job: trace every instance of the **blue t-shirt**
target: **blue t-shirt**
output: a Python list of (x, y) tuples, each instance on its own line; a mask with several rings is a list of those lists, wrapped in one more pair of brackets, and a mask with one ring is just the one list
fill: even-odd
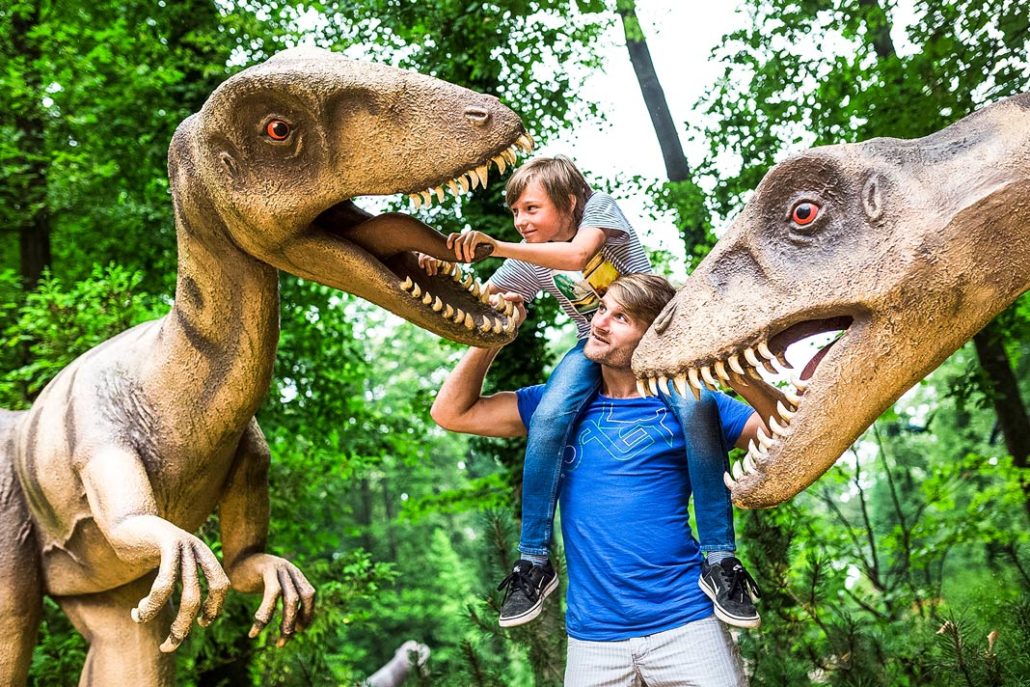
[[(685, 455), (685, 441), (677, 418), (659, 398), (612, 399), (597, 393), (582, 412), (564, 454), (560, 507), (569, 581), (566, 622), (568, 635), (585, 641), (618, 641), (669, 630), (712, 615), (711, 603), (698, 586), (702, 556), (689, 524), (688, 504), (691, 490)], [(734, 445), (753, 409), (721, 393), (716, 395), (724, 441), (730, 446)], [(522, 421), (527, 427), (544, 391), (543, 384), (517, 390), (517, 402)]]

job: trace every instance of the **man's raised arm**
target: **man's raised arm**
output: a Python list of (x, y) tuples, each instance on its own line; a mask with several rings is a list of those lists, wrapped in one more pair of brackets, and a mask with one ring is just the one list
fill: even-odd
[[(490, 365), (501, 348), (470, 348), (448, 376), (437, 395), (431, 410), (432, 419), (441, 427), (450, 431), (493, 437), (510, 437), (525, 436), (527, 431), (519, 413), (516, 394), (512, 392), (501, 392), (485, 397), (481, 395), (483, 382)], [(520, 297), (510, 294), (504, 297), (516, 303), (519, 311), (520, 325), (525, 316)]]

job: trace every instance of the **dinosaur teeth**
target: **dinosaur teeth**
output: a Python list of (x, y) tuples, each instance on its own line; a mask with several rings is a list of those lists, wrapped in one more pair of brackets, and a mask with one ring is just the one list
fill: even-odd
[(784, 389), (783, 392), (788, 402), (796, 408), (800, 406), (801, 401), (801, 397), (793, 392), (789, 389)]
[(425, 190), (420, 192), (421, 198), (422, 196), (424, 206), (428, 208), (432, 203), (432, 195), (429, 190)]
[(685, 397), (687, 385), (686, 373), (681, 373), (674, 376), (673, 381), (675, 387), (680, 396)]
[(501, 319), (495, 317), (493, 320), (493, 329), (492, 329), (495, 334), (501, 334), (504, 328)]
[(489, 172), (487, 164), (483, 164), (478, 167), (474, 170), (476, 175), (479, 179), (480, 183), (483, 188), (487, 185)]
[(786, 436), (788, 430), (786, 426), (780, 424), (775, 417), (771, 416), (768, 420), (769, 427), (773, 431), (774, 435)]
[(451, 319), (454, 313), (453, 307), (449, 304), (445, 304), (445, 307), (443, 315), (444, 319)]
[(501, 155), (499, 154), (492, 159), (498, 169), (499, 173), (503, 174), (505, 172), (507, 165), (507, 160)]
[(516, 149), (514, 145), (502, 151), (501, 155), (507, 160), (509, 164), (513, 165), (517, 162), (517, 158)]
[(767, 449), (772, 445), (773, 439), (766, 434), (764, 427), (759, 426), (757, 432), (757, 436), (759, 444), (762, 448)]
[(417, 283), (414, 283), (410, 291), (411, 295), (416, 298), (420, 298), (422, 294), (421, 289)]
[(715, 390), (719, 387), (719, 383), (712, 374), (710, 368), (707, 366), (703, 366), (701, 369), (701, 376), (711, 389)]
[(437, 186), (433, 189), (436, 195), (438, 202), (443, 202), (445, 198), (444, 193), (442, 186)]
[(795, 412), (789, 410), (784, 406), (783, 402), (778, 400), (776, 405), (777, 411), (782, 418), (789, 422), (791, 418), (795, 415)]
[(470, 189), (470, 182), (468, 178), (464, 174), (457, 177), (457, 182), (461, 189), (461, 193), (467, 193)]
[(466, 313), (463, 319), (463, 324), (467, 330), (472, 330), (474, 327), (474, 322), (472, 317), (470, 314)]
[(474, 278), (471, 274), (467, 274), (462, 282), (465, 289), (471, 291), (472, 286), (474, 282)]
[(647, 391), (644, 384), (643, 380), (637, 377), (636, 381), (636, 385), (638, 393), (642, 397), (647, 397), (648, 395)]
[(524, 151), (528, 153), (532, 151), (534, 147), (534, 141), (528, 133), (522, 133), (514, 144)]
[(699, 391), (703, 388), (698, 375), (698, 371), (694, 368), (688, 368), (688, 374), (690, 385), (694, 388)]
[(720, 360), (715, 362), (714, 367), (716, 373), (719, 379), (727, 383), (730, 381), (724, 362)]
[(506, 334), (511, 334), (515, 331), (517, 326), (517, 322), (515, 318), (508, 317), (507, 322), (504, 330)]
[(453, 321), (460, 324), (464, 321), (465, 313), (459, 307), (455, 313), (453, 317)]
[(442, 300), (437, 296), (432, 306), (433, 312), (440, 312), (443, 308), (443, 304)]
[(409, 194), (409, 199), (413, 205), (415, 209), (421, 208), (422, 203), (422, 198), (417, 194)]
[(732, 465), (732, 474), (734, 479), (737, 480), (741, 479), (744, 475), (742, 460), (737, 462)]
[(433, 300), (433, 296), (427, 291), (424, 295), (422, 299), (422, 303), (426, 305), (430, 305), (431, 304)]
[(459, 197), (460, 193), (459, 189), (455, 180), (453, 178), (447, 182), (447, 184), (451, 192), (454, 197)]
[(754, 350), (749, 347), (744, 350), (744, 355), (745, 359), (749, 364), (755, 368), (759, 367), (761, 365), (761, 361), (757, 357)]
[(759, 353), (767, 360), (771, 360), (775, 358), (775, 356), (768, 347), (766, 342), (763, 341), (758, 344), (757, 348)]
[(406, 277), (404, 282), (400, 286), (401, 290), (407, 291), (411, 289), (414, 284), (410, 277)]
[(736, 483), (731, 477), (729, 472), (724, 472), (723, 479), (724, 483), (728, 490), (732, 491), (736, 485)]
[(654, 377), (648, 377), (647, 382), (647, 386), (651, 396), (658, 396), (657, 382)]
[(733, 371), (740, 375), (745, 375), (745, 370), (741, 365), (739, 359), (738, 354), (733, 354), (728, 360), (728, 364)]
[(742, 461), (744, 471), (749, 474), (756, 471), (756, 464), (754, 455), (751, 452), (747, 453)]
[(664, 375), (658, 376), (657, 385), (659, 390), (663, 393), (667, 395), (671, 395), (669, 388), (669, 378)]

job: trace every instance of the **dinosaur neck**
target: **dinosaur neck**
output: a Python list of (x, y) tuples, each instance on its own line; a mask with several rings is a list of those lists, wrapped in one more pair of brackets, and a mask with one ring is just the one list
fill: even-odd
[(193, 192), (177, 193), (175, 201), (178, 244), (178, 269), (175, 302), (163, 328), (168, 353), (165, 373), (176, 377), (168, 381), (181, 389), (185, 385), (196, 386), (194, 398), (200, 412), (245, 421), (251, 417), (261, 402), (269, 386), (279, 334), (279, 291), (277, 270), (243, 252), (230, 240), (228, 231), (205, 190), (194, 187)]

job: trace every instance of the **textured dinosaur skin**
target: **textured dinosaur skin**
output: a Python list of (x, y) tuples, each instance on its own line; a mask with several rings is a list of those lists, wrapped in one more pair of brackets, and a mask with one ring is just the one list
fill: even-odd
[(747, 508), (770, 507), (788, 500), (814, 482), (897, 399), (1030, 288), (1030, 93), (993, 104), (930, 136), (915, 140), (875, 139), (863, 143), (816, 148), (785, 161), (771, 169), (740, 216), (646, 334), (633, 359), (634, 372), (646, 385), (700, 388), (742, 373), (750, 383), (758, 383), (757, 366), (771, 366), (792, 342), (821, 331), (844, 330), (842, 337), (810, 361), (785, 396), (771, 430), (726, 477), (735, 505)]
[[(512, 159), (513, 145), (530, 148), (520, 120), (498, 100), (422, 75), (309, 49), (288, 50), (227, 80), (175, 133), (169, 152), (169, 174), (176, 218), (179, 262), (175, 303), (166, 317), (130, 329), (87, 352), (59, 373), (27, 411), (0, 414), (0, 685), (24, 684), (39, 622), (43, 594), (52, 595), (91, 644), (80, 685), (173, 685), (174, 661), (170, 655), (188, 633), (194, 619), (205, 626), (217, 616), (228, 588), (262, 595), (251, 637), (269, 623), (278, 602), (283, 606), (280, 645), (311, 621), (315, 591), (295, 565), (265, 552), (269, 510), (267, 476), (270, 452), (254, 417), (269, 387), (279, 334), (279, 269), (361, 297), (437, 334), (470, 345), (494, 345), (511, 339), (515, 323), (477, 296), (478, 286), (442, 274), (431, 278), (418, 269), (413, 249), (445, 258), (451, 255), (441, 235), (405, 214), (368, 215), (349, 202), (353, 196), (424, 192), (467, 172), (479, 175), (492, 158)], [(216, 508), (221, 519), (222, 563), (193, 533)], [(430, 290), (447, 311), (417, 298)], [(182, 584), (177, 613), (170, 602), (176, 583)], [(206, 598), (198, 582), (198, 566), (207, 582)]]

